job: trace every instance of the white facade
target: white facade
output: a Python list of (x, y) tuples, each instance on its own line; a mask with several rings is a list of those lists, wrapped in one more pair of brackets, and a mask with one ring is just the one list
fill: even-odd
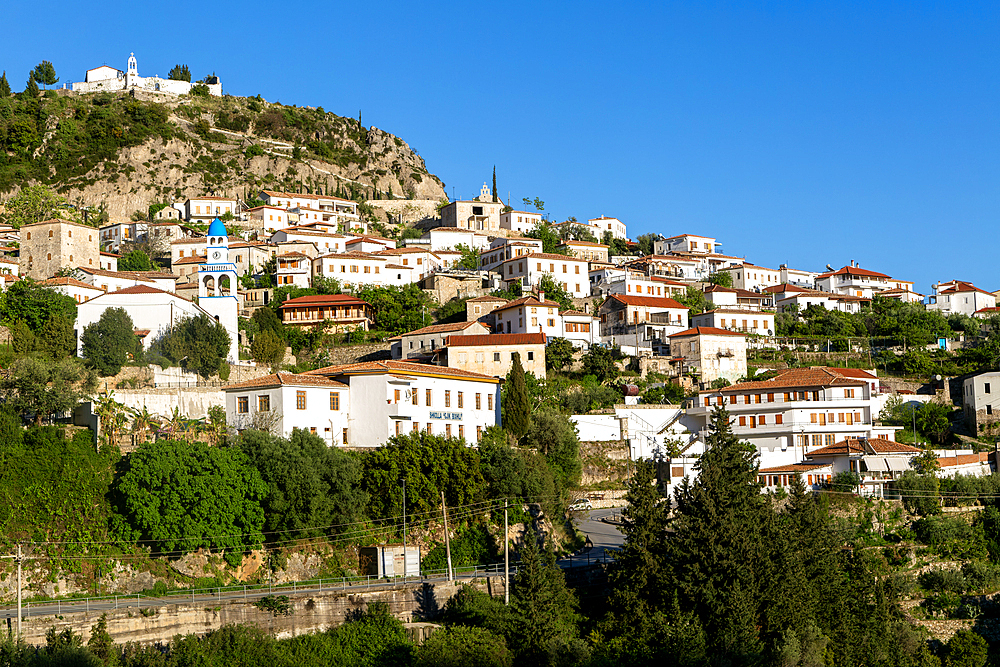
[(817, 290), (843, 295), (866, 298), (871, 298), (878, 293), (896, 286), (888, 275), (856, 267), (853, 262), (850, 266), (846, 266), (836, 271), (824, 273), (817, 276), (815, 282)]
[(348, 419), (349, 440), (352, 446), (365, 447), (379, 446), (394, 435), (419, 432), (465, 439), (467, 443), (476, 444), (485, 428), (500, 423), (500, 401), (499, 378), (443, 367), (400, 361), (381, 361), (329, 367), (311, 371), (309, 375), (323, 376), (347, 384), (351, 395), (351, 409)]
[(176, 281), (172, 275), (169, 279), (160, 277), (153, 277), (167, 274), (154, 274), (148, 276), (143, 272), (116, 272), (84, 268), (81, 266), (78, 270), (83, 282), (87, 283), (106, 292), (113, 292), (135, 286), (146, 286), (169, 292), (175, 292)]
[(970, 283), (962, 281), (950, 281), (945, 283), (938, 283), (932, 286), (934, 293), (929, 297), (926, 306), (927, 310), (936, 310), (946, 317), (958, 313), (973, 316), (977, 311), (996, 307), (996, 295), (976, 287)]
[(711, 253), (716, 252), (719, 245), (715, 238), (689, 234), (683, 234), (659, 240), (654, 242), (654, 255), (665, 255), (670, 253), (679, 252)]
[(811, 289), (815, 288), (815, 281), (819, 273), (809, 271), (793, 269), (789, 269), (786, 265), (782, 265), (779, 270), (779, 283), (784, 284), (790, 284)]
[(341, 234), (319, 231), (311, 227), (287, 227), (274, 232), (270, 237), (271, 243), (300, 242), (313, 244), (320, 254), (348, 252), (347, 243), (357, 238), (353, 236), (346, 236)]
[(291, 252), (277, 255), (276, 278), (278, 286), (294, 286), (302, 288), (309, 288), (311, 284), (312, 272), (312, 260), (303, 253)]
[(766, 287), (780, 284), (780, 271), (750, 264), (744, 263), (737, 266), (728, 267), (720, 270), (732, 276), (732, 288), (761, 292)]
[(480, 269), (487, 271), (497, 270), (498, 266), (506, 260), (534, 253), (542, 252), (543, 244), (541, 240), (525, 238), (511, 239), (500, 237), (491, 242), (490, 247), (480, 252)]
[(227, 423), (239, 430), (250, 428), (265, 429), (283, 437), (289, 437), (295, 428), (322, 437), (328, 446), (345, 446), (351, 444), (348, 425), (348, 416), (351, 411), (351, 394), (347, 385), (324, 377), (280, 372), (271, 375), (228, 386), (225, 390)]
[(386, 257), (389, 262), (412, 270), (411, 280), (415, 282), (421, 280), (441, 268), (442, 263), (438, 256), (427, 250), (416, 248), (399, 248), (397, 249), (387, 249), (377, 252), (377, 256)]
[(373, 237), (365, 235), (349, 239), (345, 244), (346, 252), (360, 252), (371, 253), (380, 252), (384, 250), (394, 249), (396, 246), (394, 240), (377, 237)]
[(482, 335), (491, 333), (486, 325), (476, 321), (465, 322), (433, 325), (409, 332), (389, 339), (391, 343), (390, 354), (393, 359), (408, 359), (425, 356), (445, 346), (448, 336), (471, 335)]
[(497, 268), (503, 282), (509, 285), (514, 282), (520, 282), (523, 289), (537, 286), (544, 275), (548, 275), (574, 298), (590, 297), (589, 266), (587, 261), (560, 255), (541, 253), (533, 253), (503, 261)]
[(209, 227), (208, 234), (207, 261), (200, 266), (197, 276), (199, 287), (199, 305), (225, 328), (230, 338), (229, 363), (234, 364), (239, 362), (239, 344), (238, 315), (240, 308), (238, 292), (238, 280), (235, 264), (230, 261), (228, 234), (223, 223), (216, 218)]
[(206, 237), (196, 237), (192, 238), (177, 239), (170, 244), (171, 259), (172, 266), (182, 259), (194, 257), (204, 257), (207, 249), (208, 242)]
[(513, 334), (543, 332), (547, 338), (563, 336), (564, 331), (558, 303), (546, 300), (543, 293), (537, 296), (531, 295), (519, 298), (495, 309), (493, 313), (496, 323), (496, 333)]
[(602, 216), (600, 217), (588, 220), (588, 224), (596, 230), (595, 235), (599, 241), (603, 240), (604, 234), (610, 232), (613, 238), (624, 240), (628, 240), (626, 225), (617, 218)]
[(765, 311), (730, 308), (718, 308), (691, 316), (692, 327), (711, 327), (731, 330), (768, 337), (775, 335), (774, 313)]
[(290, 224), (288, 213), (285, 209), (278, 207), (265, 205), (252, 208), (247, 210), (247, 218), (253, 227), (269, 234), (286, 227)]
[(151, 287), (138, 285), (107, 293), (80, 304), (77, 309), (76, 331), (78, 338), (78, 354), (82, 357), (82, 342), (80, 338), (85, 327), (99, 320), (106, 308), (123, 308), (132, 320), (135, 329), (149, 332), (143, 339), (143, 345), (146, 350), (152, 341), (172, 327), (174, 323), (186, 318), (209, 314), (200, 306), (174, 294)]
[(227, 213), (235, 215), (237, 204), (235, 199), (210, 196), (187, 199), (184, 204), (185, 210), (185, 220), (189, 222), (196, 222), (207, 223)]
[(60, 293), (71, 297), (75, 300), (77, 304), (84, 303), (105, 293), (105, 290), (90, 284), (68, 277), (58, 277), (46, 280), (39, 283), (41, 286), (50, 288)]
[(875, 427), (869, 374), (858, 371), (848, 371), (852, 376), (844, 376), (845, 369), (792, 369), (772, 380), (736, 384), (721, 390), (700, 391), (697, 406), (688, 410), (689, 415), (702, 419), (706, 429), (714, 408), (723, 404), (730, 414), (734, 434), (758, 448), (763, 468), (800, 463), (809, 451), (834, 444), (848, 438), (894, 438), (895, 427)]
[(591, 345), (600, 343), (600, 322), (598, 318), (588, 313), (568, 310), (560, 312), (560, 316), (562, 323), (562, 337), (568, 339), (576, 348), (588, 349)]
[(512, 210), (500, 214), (500, 228), (505, 229), (522, 234), (532, 231), (542, 220), (542, 215), (536, 212), (516, 211)]
[(410, 246), (410, 241), (416, 241), (415, 246), (426, 246), (428, 250), (435, 252), (442, 250), (455, 250), (458, 245), (463, 245), (478, 252), (488, 248), (490, 244), (489, 237), (484, 234), (471, 230), (447, 227), (439, 227), (427, 230), (419, 240), (408, 239), (405, 245)]
[(394, 258), (366, 253), (350, 252), (349, 253), (324, 255), (312, 260), (312, 275), (336, 279), (343, 285), (359, 286), (364, 285), (387, 286), (402, 286), (414, 282), (412, 267), (396, 264)]
[[(158, 76), (148, 77), (142, 77), (138, 76), (137, 63), (133, 53), (129, 56), (126, 72), (107, 66), (103, 66), (87, 70), (84, 82), (75, 82), (71, 84), (71, 89), (75, 92), (83, 93), (123, 91), (135, 88), (147, 91), (181, 95), (189, 94), (191, 89), (195, 84), (184, 81), (179, 81), (162, 78)], [(213, 83), (205, 84), (212, 96), (222, 96), (222, 83), (216, 78)]]

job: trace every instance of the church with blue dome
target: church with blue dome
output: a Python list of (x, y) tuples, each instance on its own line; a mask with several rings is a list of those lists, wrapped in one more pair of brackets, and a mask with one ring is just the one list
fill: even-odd
[(228, 233), (223, 222), (217, 218), (209, 225), (206, 261), (199, 266), (198, 277), (198, 304), (226, 329), (230, 336), (230, 344), (229, 363), (235, 363), (239, 361), (238, 344), (238, 318), (239, 304), (237, 267), (230, 259)]

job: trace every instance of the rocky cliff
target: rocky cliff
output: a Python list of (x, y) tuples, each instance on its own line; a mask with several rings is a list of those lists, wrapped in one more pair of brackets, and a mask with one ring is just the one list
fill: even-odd
[(105, 208), (111, 219), (125, 219), (153, 204), (184, 200), (188, 196), (210, 195), (249, 198), (259, 189), (315, 192), (362, 199), (442, 199), (446, 196), (440, 179), (428, 172), (423, 159), (398, 136), (318, 108), (286, 106), (257, 98), (173, 96), (148, 92), (79, 94), (61, 90), (33, 100), (18, 96), (0, 100), (0, 153), (0, 191), (9, 196), (26, 184), (43, 183), (60, 192), (70, 203)]

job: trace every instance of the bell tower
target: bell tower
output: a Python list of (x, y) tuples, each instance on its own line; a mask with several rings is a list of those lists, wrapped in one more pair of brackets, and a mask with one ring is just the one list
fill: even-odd
[(223, 223), (217, 217), (209, 226), (206, 262), (199, 266), (198, 281), (198, 305), (221, 324), (230, 335), (229, 363), (235, 363), (239, 361), (238, 344), (238, 320), (237, 269), (235, 264), (230, 262), (228, 233)]

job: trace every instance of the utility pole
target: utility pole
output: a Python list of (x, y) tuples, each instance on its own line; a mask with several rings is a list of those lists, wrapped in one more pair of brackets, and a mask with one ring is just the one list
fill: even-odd
[(16, 640), (20, 641), (22, 634), (22, 563), (24, 559), (22, 552), (22, 548), (19, 543), (17, 546), (17, 554), (13, 556), (7, 556), (1, 557), (7, 559), (13, 559), (17, 565), (17, 612), (16, 635)]
[(447, 563), (448, 581), (451, 582), (454, 578), (453, 574), (452, 561), (450, 549), (450, 538), (448, 524), (447, 511), (445, 501), (445, 496), (443, 491), (441, 491), (442, 509), (444, 522)]
[(403, 575), (405, 584), (405, 578), (408, 573), (407, 541), (406, 520), (406, 477), (400, 478), (403, 489), (403, 512), (402, 516), (403, 520), (403, 545), (404, 549), (403, 558), (404, 570)]
[(504, 504), (504, 563), (505, 605), (509, 605), (509, 560), (508, 515), (508, 506), (507, 499), (505, 499)]

